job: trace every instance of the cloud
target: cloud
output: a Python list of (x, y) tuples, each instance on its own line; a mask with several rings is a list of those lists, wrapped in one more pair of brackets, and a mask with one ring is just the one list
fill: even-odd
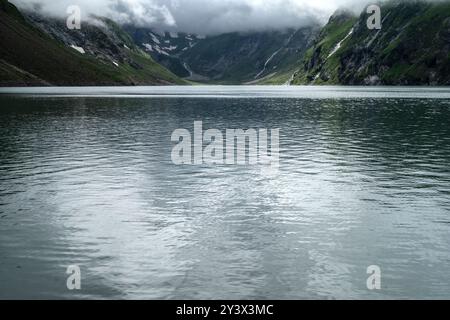
[(102, 16), (110, 17), (115, 21), (122, 24), (134, 24), (144, 26), (153, 26), (158, 25), (172, 27), (175, 25), (175, 20), (168, 6), (161, 1), (147, 0), (60, 0), (56, 1), (52, 0), (9, 0), (20, 8), (27, 10), (39, 11), (46, 15), (57, 17), (67, 17), (66, 11), (69, 6), (76, 5), (80, 7), (83, 17), (87, 17), (92, 14)]
[(91, 14), (106, 16), (121, 24), (131, 24), (169, 31), (180, 31), (201, 34), (215, 34), (228, 32), (257, 30), (280, 29), (291, 27), (299, 27), (309, 24), (313, 21), (317, 20), (325, 22), (332, 12), (341, 6), (362, 7), (365, 1), (357, 0), (57, 0), (9, 0), (20, 7), (35, 10), (41, 10), (44, 14), (62, 17), (66, 16), (67, 7), (71, 5), (79, 5), (85, 18)]
[(116, 0), (112, 1), (105, 1), (110, 3), (108, 7), (110, 13), (110, 17), (115, 19), (118, 23), (134, 24), (144, 26), (151, 26), (160, 25), (168, 27), (174, 27), (176, 23), (174, 18), (169, 8), (166, 4), (155, 1), (147, 0), (148, 1), (138, 0)]

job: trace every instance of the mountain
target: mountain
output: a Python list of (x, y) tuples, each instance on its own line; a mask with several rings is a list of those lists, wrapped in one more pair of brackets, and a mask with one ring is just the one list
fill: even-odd
[(338, 11), (330, 19), (328, 23), (319, 34), (312, 47), (308, 49), (300, 66), (293, 79), (292, 84), (329, 84), (358, 85), (450, 85), (450, 2), (398, 1), (391, 1), (380, 4), (382, 15), (382, 30), (368, 30), (366, 22), (369, 15), (364, 12), (358, 17), (347, 11)]
[(320, 28), (317, 24), (312, 26), (292, 30), (239, 33), (229, 33), (207, 37), (189, 34), (158, 33), (148, 29), (129, 27), (125, 28), (141, 48), (145, 50), (158, 62), (179, 76), (198, 82), (232, 84), (255, 83), (286, 82), (292, 75), (300, 63), (304, 53), (311, 43)]
[(296, 29), (223, 34), (211, 36), (202, 36), (184, 33), (157, 32), (152, 29), (132, 26), (120, 26), (110, 19), (92, 15), (82, 26), (81, 30), (68, 30), (65, 21), (28, 12), (21, 12), (6, 0), (0, 0), (0, 85), (6, 86), (23, 85), (136, 85), (187, 84), (191, 82), (214, 84), (270, 84), (361, 85), (450, 85), (450, 1), (394, 0), (381, 2), (382, 18), (382, 30), (369, 30), (366, 23), (369, 16), (366, 12), (357, 15), (350, 11), (338, 10), (330, 18), (325, 26), (314, 24)]
[(133, 40), (140, 48), (148, 53), (155, 61), (164, 66), (180, 77), (184, 78), (188, 78), (192, 80), (196, 80), (181, 57), (182, 54), (193, 47), (198, 44), (198, 42), (204, 39), (204, 37), (196, 35), (184, 33), (154, 32), (154, 30), (147, 28), (137, 28), (133, 26), (125, 26), (124, 29), (131, 36)]
[(93, 23), (82, 24), (82, 30), (67, 30), (65, 21), (49, 18), (44, 19), (34, 14), (21, 13), (16, 7), (5, 0), (0, 0), (0, 73), (0, 85), (6, 86), (39, 85), (136, 85), (169, 84), (174, 83), (181, 84), (186, 83), (158, 64), (147, 54), (136, 46), (128, 35), (124, 32), (112, 21), (96, 17), (92, 18)]
[(230, 33), (212, 37), (208, 37), (181, 55), (184, 60), (193, 72), (204, 76), (211, 81), (222, 83), (257, 83), (263, 81), (268, 81), (276, 77), (287, 81), (294, 71), (291, 69), (299, 64), (304, 53), (313, 40), (318, 27), (311, 26), (296, 30), (292, 29), (288, 30), (245, 33)]

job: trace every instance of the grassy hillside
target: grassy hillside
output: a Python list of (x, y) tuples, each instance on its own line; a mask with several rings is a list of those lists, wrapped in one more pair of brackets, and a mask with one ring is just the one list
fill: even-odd
[[(294, 80), (294, 84), (307, 84), (406, 85), (450, 85), (450, 2), (402, 1), (387, 1), (381, 5), (383, 22), (381, 30), (369, 30), (366, 25), (368, 15), (364, 12), (358, 17), (353, 17), (347, 13), (339, 12), (332, 17), (313, 47), (309, 49), (301, 66)], [(341, 47), (332, 54), (339, 42)]]
[(11, 4), (5, 0), (0, 0), (0, 71), (0, 85), (6, 86), (19, 85), (119, 85), (183, 83), (184, 82), (156, 63), (146, 54), (138, 50), (132, 52), (131, 54), (137, 63), (132, 65), (126, 64), (118, 67), (104, 63), (89, 55), (84, 55), (57, 41), (27, 22), (23, 15)]
[[(322, 29), (313, 46), (306, 51), (300, 70), (294, 77), (293, 84), (305, 84), (309, 83), (320, 84), (324, 83), (331, 84), (339, 84), (338, 74), (340, 66), (340, 52), (348, 40), (344, 40), (350, 33), (357, 19), (351, 12), (343, 11), (337, 11), (330, 19), (327, 25)], [(341, 45), (341, 50), (334, 52), (339, 44)]]

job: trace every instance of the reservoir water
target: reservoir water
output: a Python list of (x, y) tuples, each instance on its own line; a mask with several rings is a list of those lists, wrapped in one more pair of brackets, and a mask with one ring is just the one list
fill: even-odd
[[(371, 299), (450, 298), (450, 88), (280, 87), (210, 87), (56, 88), (0, 88), (0, 298), (81, 299)], [(194, 121), (203, 121), (204, 129), (280, 128), (280, 166), (277, 174), (268, 174), (258, 165), (175, 165), (171, 159), (173, 131), (180, 128), (193, 130)], [(81, 290), (68, 291), (66, 268), (75, 264), (81, 269)], [(369, 290), (367, 268), (374, 265), (381, 269), (381, 290)]]

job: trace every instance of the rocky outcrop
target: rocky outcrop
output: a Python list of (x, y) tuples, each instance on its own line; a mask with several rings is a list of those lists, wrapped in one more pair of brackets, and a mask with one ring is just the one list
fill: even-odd
[(368, 16), (364, 11), (359, 17), (354, 16), (349, 12), (337, 12), (323, 29), (313, 46), (308, 51), (293, 81), (296, 84), (334, 84), (357, 85), (446, 85), (450, 84), (450, 53), (449, 28), (450, 2), (401, 1), (392, 1), (381, 4), (382, 12), (382, 30), (368, 30), (366, 23)]

